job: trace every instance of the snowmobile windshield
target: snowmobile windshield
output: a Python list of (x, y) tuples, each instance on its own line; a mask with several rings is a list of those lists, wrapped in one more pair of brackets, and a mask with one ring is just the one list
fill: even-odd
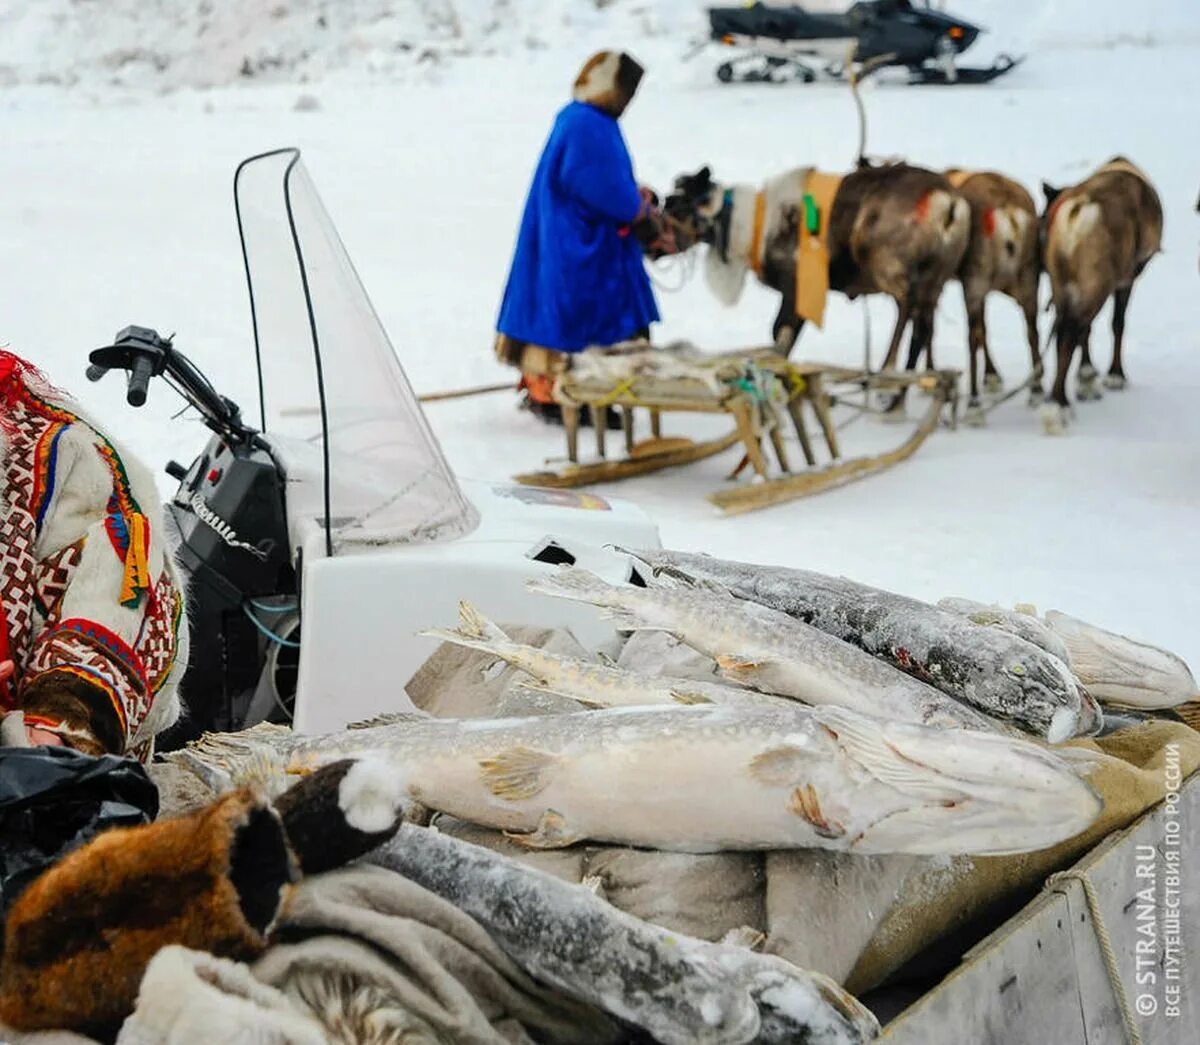
[(301, 512), (324, 527), (328, 553), (364, 544), (421, 543), (453, 539), (474, 529), (478, 514), (464, 496), (419, 405), (396, 354), (297, 150), (286, 149), (245, 160), (235, 175), (235, 199), (250, 291), (258, 369), (262, 428), (285, 451), (290, 514)]

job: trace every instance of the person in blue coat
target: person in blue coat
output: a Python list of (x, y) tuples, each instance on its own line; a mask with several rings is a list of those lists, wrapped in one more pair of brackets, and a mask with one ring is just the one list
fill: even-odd
[(528, 406), (545, 419), (556, 420), (560, 415), (550, 395), (554, 376), (566, 367), (569, 354), (646, 335), (659, 314), (644, 262), (640, 233), (656, 204), (652, 193), (639, 187), (618, 120), (634, 96), (644, 69), (627, 54), (605, 51), (590, 58), (575, 81), (572, 101), (559, 112), (536, 168), (526, 202), (497, 323), (497, 355), (522, 369)]

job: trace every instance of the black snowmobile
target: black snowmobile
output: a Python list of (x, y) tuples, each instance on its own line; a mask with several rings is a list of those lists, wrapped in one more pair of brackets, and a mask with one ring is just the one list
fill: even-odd
[(972, 45), (983, 29), (925, 5), (916, 5), (906, 0), (862, 0), (840, 13), (812, 13), (797, 5), (752, 4), (748, 6), (709, 8), (711, 40), (747, 52), (718, 66), (715, 74), (721, 82), (813, 82), (820, 71), (836, 79), (846, 75), (848, 65), (861, 76), (890, 65), (908, 68), (910, 84), (987, 83), (1013, 68), (1020, 60), (1003, 54), (988, 68), (957, 67), (956, 57)]

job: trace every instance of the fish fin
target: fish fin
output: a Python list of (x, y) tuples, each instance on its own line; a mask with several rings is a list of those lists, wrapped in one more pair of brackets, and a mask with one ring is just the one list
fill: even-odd
[(718, 943), (724, 946), (729, 946), (754, 951), (760, 951), (768, 938), (765, 933), (751, 926), (741, 926), (727, 931)]
[(838, 821), (827, 818), (821, 808), (817, 791), (810, 782), (794, 789), (789, 804), (789, 810), (808, 822), (820, 837), (831, 839), (840, 838), (846, 834), (846, 827)]
[(602, 708), (611, 706), (600, 701), (565, 690), (552, 687), (538, 680), (532, 680), (528, 682), (516, 682), (509, 688), (514, 691), (525, 691), (530, 694), (559, 697), (569, 699), (588, 708)]
[(535, 577), (527, 580), (525, 586), (527, 591), (534, 593), (604, 606), (615, 587), (593, 573), (580, 567), (559, 567), (552, 573)]
[(569, 847), (585, 837), (567, 830), (566, 820), (561, 814), (551, 808), (543, 812), (536, 830), (527, 833), (505, 832), (505, 836), (514, 843), (525, 848), (542, 850)]
[(737, 655), (721, 654), (716, 657), (716, 663), (720, 674), (725, 677), (736, 682), (750, 684), (756, 681), (761, 671), (770, 666), (773, 662), (754, 658), (747, 655)]
[(433, 717), (427, 713), (417, 710), (412, 711), (384, 712), (366, 719), (350, 722), (345, 728), (349, 730), (356, 730), (403, 724), (403, 723), (421, 720), (427, 720)]
[(434, 629), (423, 629), (416, 634), (422, 637), (427, 637), (471, 649), (502, 657), (503, 655), (495, 642), (489, 640), (471, 637), (455, 629)]
[(600, 615), (602, 619), (609, 620), (617, 631), (668, 631), (669, 629), (661, 626), (646, 624), (632, 612), (622, 608), (609, 608), (602, 611)]
[(478, 638), (500, 643), (510, 641), (508, 635), (499, 627), (482, 614), (473, 604), (466, 600), (459, 600), (459, 631), (463, 634), (473, 638)]
[(811, 760), (804, 750), (794, 745), (786, 745), (762, 751), (754, 756), (749, 763), (749, 771), (755, 779), (765, 784), (782, 786), (794, 783), (811, 764)]
[(502, 648), (513, 645), (512, 641), (503, 630), (486, 618), (468, 601), (464, 600), (459, 602), (459, 627), (455, 629), (444, 629), (436, 628), (419, 631), (419, 635), (502, 656)]
[(555, 755), (522, 746), (515, 746), (498, 752), (492, 757), (478, 760), (485, 784), (494, 796), (514, 801), (531, 798), (543, 790), (547, 784), (547, 773), (557, 760)]
[(956, 800), (962, 796), (962, 791), (944, 777), (940, 771), (901, 752), (887, 735), (888, 725), (833, 704), (814, 707), (813, 716), (831, 735), (845, 755), (857, 763), (877, 780), (905, 794), (941, 801)]
[(705, 705), (714, 703), (711, 699), (699, 693), (689, 691), (681, 687), (671, 688), (670, 694), (673, 702), (683, 705)]

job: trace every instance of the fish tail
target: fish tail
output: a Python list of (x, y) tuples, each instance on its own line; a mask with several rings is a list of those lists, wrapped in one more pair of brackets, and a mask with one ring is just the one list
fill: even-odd
[(265, 723), (236, 734), (221, 734), (207, 733), (181, 750), (167, 753), (164, 757), (192, 773), (213, 790), (219, 793), (246, 785), (257, 786), (272, 794), (286, 787), (290, 750), (293, 745), (291, 730)]
[(487, 618), (472, 604), (466, 600), (461, 600), (459, 604), (459, 632), (473, 638), (483, 638), (493, 642), (508, 642), (508, 637), (503, 630)]
[(514, 645), (506, 633), (482, 614), (479, 610), (466, 600), (459, 602), (459, 626), (455, 629), (427, 629), (418, 633), (422, 636), (434, 638), (469, 648), (500, 655)]
[(601, 606), (608, 606), (612, 604), (615, 587), (589, 571), (579, 567), (566, 567), (547, 575), (532, 578), (526, 582), (526, 589), (531, 592)]

